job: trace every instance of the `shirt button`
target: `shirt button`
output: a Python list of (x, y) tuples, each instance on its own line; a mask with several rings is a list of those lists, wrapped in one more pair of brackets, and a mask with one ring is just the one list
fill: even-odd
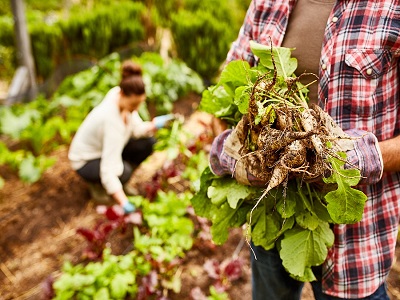
[(370, 67), (369, 69), (366, 70), (366, 74), (369, 75), (371, 75), (373, 71)]
[(324, 70), (328, 69), (327, 68), (327, 65), (326, 64), (322, 64), (321, 68)]
[(334, 16), (336, 17), (332, 17), (332, 22), (335, 23), (338, 21), (338, 17)]

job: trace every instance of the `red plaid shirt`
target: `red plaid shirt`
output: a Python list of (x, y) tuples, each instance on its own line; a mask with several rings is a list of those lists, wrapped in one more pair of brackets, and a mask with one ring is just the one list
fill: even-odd
[[(381, 142), (400, 134), (400, 1), (392, 0), (366, 1), (341, 0), (336, 3), (328, 19), (320, 60), (319, 83), (319, 103), (344, 130), (355, 128), (373, 132)], [(372, 294), (385, 281), (392, 264), (396, 242), (399, 221), (400, 173), (385, 172), (381, 180), (377, 184), (358, 187), (368, 196), (362, 221), (353, 225), (334, 225), (335, 241), (323, 266), (323, 277), (322, 284), (325, 294), (343, 298), (361, 298)], [(296, 2), (295, 0), (274, 1), (270, 0), (254, 0), (251, 4), (238, 37), (228, 54), (227, 61), (243, 59), (253, 64), (257, 61), (249, 47), (250, 40), (269, 45), (270, 37), (274, 46), (281, 45), (291, 12)]]

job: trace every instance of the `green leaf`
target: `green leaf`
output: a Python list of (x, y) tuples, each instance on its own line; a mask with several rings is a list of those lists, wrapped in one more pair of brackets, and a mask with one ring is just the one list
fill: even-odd
[(222, 87), (209, 87), (208, 89), (203, 91), (201, 101), (199, 106), (199, 110), (212, 114), (217, 118), (228, 117), (232, 117), (235, 113), (237, 109), (236, 105), (234, 103), (234, 97), (228, 94), (226, 90)]
[(212, 221), (211, 232), (214, 242), (219, 245), (223, 244), (227, 240), (230, 228), (235, 227), (239, 227), (246, 222), (246, 216), (248, 212), (251, 208), (250, 206), (244, 206), (238, 205), (236, 209), (231, 208), (228, 203), (224, 203), (220, 208), (213, 210), (211, 218)]
[(306, 211), (302, 213), (301, 213), (296, 216), (296, 223), (301, 227), (305, 229), (314, 230), (319, 226), (319, 218), (317, 217), (313, 214), (310, 212)]
[(214, 179), (211, 185), (208, 189), (207, 195), (211, 200), (214, 205), (219, 206), (226, 200), (228, 201), (229, 205), (232, 209), (236, 209), (239, 202), (244, 199), (247, 199), (253, 195), (252, 189), (248, 186), (237, 184), (237, 181), (235, 179), (227, 177), (222, 178)]
[(297, 67), (297, 59), (291, 57), (292, 48), (280, 47), (272, 47), (268, 45), (263, 45), (253, 41), (250, 41), (250, 47), (253, 53), (260, 59), (260, 63), (272, 71), (274, 68), (272, 57), (273, 56), (278, 76), (283, 76), (284, 80), (285, 79), (291, 76), (295, 71)]
[(19, 176), (23, 181), (28, 182), (35, 182), (40, 179), (41, 175), (41, 170), (36, 165), (36, 161), (34, 156), (33, 155), (29, 155), (20, 163), (19, 170)]
[(117, 273), (112, 279), (110, 285), (111, 295), (112, 299), (123, 299), (125, 296), (127, 292), (131, 277), (128, 277), (123, 274), (119, 273)]
[(248, 62), (247, 61), (239, 60), (235, 60), (237, 61), (232, 61), (227, 64), (221, 73), (219, 80), (219, 84), (230, 83), (237, 87), (238, 86), (247, 85), (250, 80), (250, 75), (249, 77), (250, 70), (250, 66)]
[(129, 270), (133, 269), (134, 265), (133, 257), (130, 255), (125, 255), (120, 258), (120, 260), (119, 267), (123, 270)]
[(53, 299), (58, 300), (69, 300), (74, 298), (74, 296), (75, 292), (71, 290), (63, 290), (59, 292), (58, 291), (56, 297)]
[(260, 205), (253, 211), (252, 218), (252, 224), (248, 224), (247, 226), (251, 226), (251, 239), (255, 246), (263, 246), (266, 250), (272, 249), (275, 245), (275, 240), (272, 241), (266, 237), (266, 216), (265, 207), (264, 205)]
[(289, 197), (282, 197), (277, 204), (277, 209), (280, 214), (283, 218), (289, 218), (295, 214), (296, 212), (296, 200)]
[(209, 289), (210, 293), (210, 296), (207, 297), (207, 300), (228, 300), (230, 299), (228, 293), (226, 292), (221, 291), (217, 290), (217, 288), (213, 285), (211, 285)]
[(334, 222), (340, 224), (352, 224), (361, 220), (364, 209), (364, 207), (367, 197), (364, 193), (351, 187), (357, 184), (360, 179), (360, 174), (359, 170), (353, 169), (349, 169), (347, 170), (343, 169), (345, 162), (337, 158), (333, 158), (329, 159), (334, 170), (329, 178), (324, 178), (325, 183), (337, 183), (337, 189), (329, 192), (325, 195), (325, 199), (328, 204), (327, 207), (329, 214)]
[(312, 281), (316, 279), (310, 270), (311, 266), (317, 266), (321, 264), (325, 261), (327, 254), (327, 247), (330, 247), (334, 241), (334, 236), (332, 231), (327, 223), (320, 222), (319, 226), (314, 230), (310, 230), (297, 227), (286, 231), (281, 242), (280, 256), (283, 262), (283, 265), (293, 277), (303, 281)]
[(202, 173), (200, 179), (200, 190), (194, 195), (190, 201), (196, 214), (201, 217), (205, 217), (206, 218), (211, 219), (211, 212), (213, 205), (211, 201), (207, 195), (208, 188), (211, 184), (213, 179), (219, 177), (212, 173), (209, 167), (207, 166)]
[(265, 213), (265, 209), (260, 207), (253, 212), (255, 212), (254, 217), (255, 217), (254, 224), (251, 234), (252, 242), (257, 246), (262, 246), (267, 250), (272, 249), (275, 245), (275, 243), (282, 234), (287, 230), (293, 227), (294, 223), (294, 218), (284, 219), (275, 211), (268, 214)]
[(21, 114), (17, 115), (12, 112), (11, 108), (1, 110), (1, 118), (0, 131), (5, 134), (10, 136), (15, 139), (19, 139), (22, 132), (26, 128), (36, 121), (40, 116), (39, 112), (35, 110), (31, 110), (25, 109)]
[(315, 215), (317, 215), (319, 219), (326, 222), (331, 223), (333, 222), (331, 217), (328, 211), (327, 206), (323, 203), (322, 203), (321, 199), (316, 199), (314, 202), (314, 209)]
[(249, 91), (249, 87), (245, 86), (240, 86), (242, 87), (238, 87), (235, 91), (235, 95), (234, 102), (238, 107), (240, 113), (242, 114), (246, 114), (248, 111), (249, 102), (250, 98)]
[(110, 297), (109, 290), (105, 287), (103, 287), (99, 289), (94, 296), (94, 300), (107, 300), (111, 299)]

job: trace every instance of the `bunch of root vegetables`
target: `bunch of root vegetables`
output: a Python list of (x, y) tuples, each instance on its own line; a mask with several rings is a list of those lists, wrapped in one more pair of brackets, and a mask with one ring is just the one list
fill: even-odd
[[(265, 193), (276, 187), (292, 177), (297, 177), (309, 182), (331, 173), (332, 169), (326, 157), (332, 156), (342, 159), (337, 153), (351, 148), (351, 138), (345, 134), (318, 105), (305, 106), (301, 101), (293, 102), (282, 98), (278, 101), (269, 102), (267, 96), (273, 89), (273, 84), (260, 80), (254, 85), (249, 104), (249, 113), (245, 114), (236, 127), (236, 131), (243, 146), (240, 150), (241, 159), (248, 171), (263, 182), (268, 182)], [(266, 113), (259, 119), (259, 103), (268, 103), (265, 109)]]
[[(348, 162), (346, 152), (354, 148), (354, 140), (343, 131), (326, 112), (317, 105), (309, 105), (308, 86), (316, 82), (316, 75), (304, 73), (295, 77), (297, 62), (291, 56), (291, 49), (261, 45), (251, 42), (251, 49), (259, 59), (259, 65), (254, 67), (242, 61), (232, 61), (225, 66), (217, 85), (209, 87), (204, 93), (199, 108), (235, 126), (224, 145), (225, 152), (237, 160), (232, 178), (215, 176), (209, 169), (202, 172), (200, 189), (191, 201), (197, 214), (211, 220), (213, 240), (218, 244), (225, 242), (229, 228), (247, 224), (246, 240), (251, 239), (254, 245), (270, 249), (277, 247), (285, 268), (292, 277), (304, 281), (316, 280), (310, 267), (322, 264), (326, 258), (328, 248), (333, 245), (334, 237), (330, 224), (351, 224), (361, 220), (366, 199), (365, 193), (353, 187), (360, 181), (360, 171)], [(313, 80), (307, 84), (303, 83), (308, 77)]]

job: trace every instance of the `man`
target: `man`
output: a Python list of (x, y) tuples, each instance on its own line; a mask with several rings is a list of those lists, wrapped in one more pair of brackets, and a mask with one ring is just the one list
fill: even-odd
[[(318, 75), (319, 83), (310, 89), (310, 99), (324, 109), (342, 129), (349, 133), (361, 130), (377, 138), (376, 142), (370, 143), (368, 147), (364, 145), (347, 153), (352, 162), (359, 167), (364, 178), (358, 188), (368, 196), (362, 220), (354, 225), (334, 225), (335, 241), (324, 264), (320, 267), (320, 280), (312, 283), (316, 299), (388, 299), (385, 282), (393, 260), (399, 221), (400, 180), (400, 135), (400, 1), (391, 0), (371, 1), (293, 0), (274, 1), (270, 0), (252, 0), (238, 37), (228, 53), (227, 61), (244, 59), (254, 66), (258, 60), (251, 52), (249, 42), (253, 40), (262, 44), (295, 48), (292, 55), (298, 59), (297, 75), (306, 71)], [(258, 258), (252, 260), (253, 299), (299, 299), (303, 284), (290, 278), (283, 268), (277, 250), (267, 251), (260, 247), (253, 246)]]

